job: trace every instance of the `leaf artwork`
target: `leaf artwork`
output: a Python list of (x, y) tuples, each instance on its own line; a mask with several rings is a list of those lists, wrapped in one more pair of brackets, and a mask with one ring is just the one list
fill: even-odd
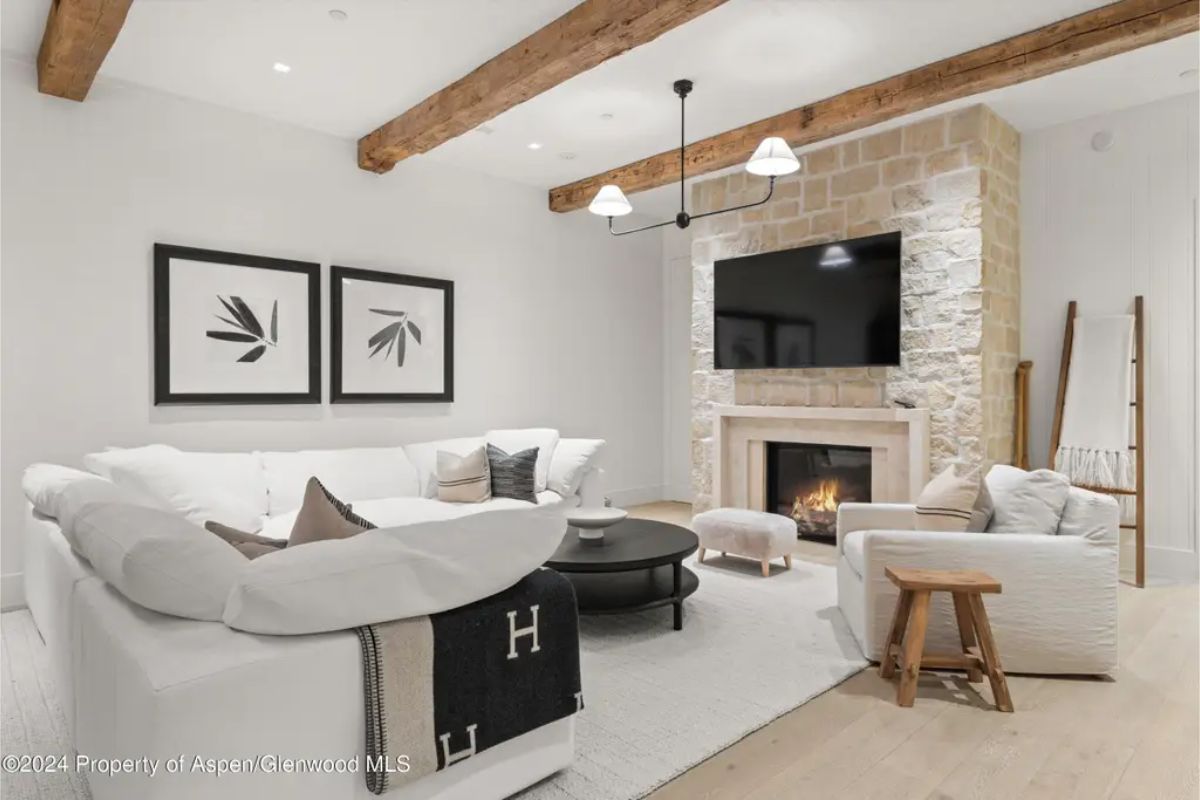
[(370, 337), (367, 346), (371, 351), (368, 358), (372, 358), (386, 348), (385, 359), (390, 358), (395, 349), (397, 367), (404, 367), (408, 337), (410, 333), (417, 345), (422, 344), (422, 334), (420, 328), (408, 318), (408, 313), (404, 311), (370, 308), (368, 312), (398, 319), (397, 321), (389, 323)]
[(235, 330), (210, 330), (205, 333), (207, 337), (221, 341), (251, 344), (257, 344), (235, 361), (239, 363), (252, 363), (258, 361), (266, 351), (268, 346), (276, 347), (278, 343), (278, 300), (273, 301), (269, 325), (269, 338), (257, 317), (247, 303), (240, 296), (231, 296), (227, 299), (218, 295), (218, 299), (229, 315), (214, 314), (216, 318)]

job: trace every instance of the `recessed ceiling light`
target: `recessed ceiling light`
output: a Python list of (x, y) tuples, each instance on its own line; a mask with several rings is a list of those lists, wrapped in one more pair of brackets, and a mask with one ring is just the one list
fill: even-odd
[(572, 160), (576, 158), (576, 154), (572, 152), (563, 152), (558, 154), (558, 157), (563, 160)]
[(599, 114), (601, 120), (608, 121), (614, 119), (614, 114), (607, 112)]
[(533, 150), (539, 150), (544, 146), (538, 142), (532, 142), (527, 145), (528, 149)]
[(280, 62), (274, 62), (273, 67), (274, 71), (284, 74), (291, 72), (291, 67), (287, 64)]
[(344, 21), (349, 17), (346, 11), (339, 9), (330, 9), (328, 13), (331, 19), (339, 22)]
[(1189, 79), (1197, 77), (1200, 72), (1195, 68), (1186, 69), (1179, 73), (1179, 77), (1185, 79)]

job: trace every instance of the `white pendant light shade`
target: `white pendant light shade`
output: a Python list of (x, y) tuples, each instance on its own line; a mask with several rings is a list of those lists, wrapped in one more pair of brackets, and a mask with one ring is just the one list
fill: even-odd
[(800, 165), (795, 155), (784, 139), (777, 137), (769, 137), (762, 141), (746, 165), (747, 172), (757, 175), (774, 177), (791, 173), (799, 170)]
[(590, 212), (597, 215), (609, 217), (623, 216), (632, 212), (632, 206), (618, 186), (611, 184), (602, 186), (588, 206)]

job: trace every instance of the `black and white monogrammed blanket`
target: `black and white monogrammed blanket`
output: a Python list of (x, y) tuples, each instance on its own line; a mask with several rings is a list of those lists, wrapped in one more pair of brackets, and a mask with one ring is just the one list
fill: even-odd
[(472, 604), (433, 615), (356, 628), (362, 648), (366, 710), (366, 780), (369, 790), (377, 795), (448, 767), (500, 743), (577, 712), (582, 706), (577, 610), (573, 589), (567, 580), (553, 570), (538, 569), (507, 590)]

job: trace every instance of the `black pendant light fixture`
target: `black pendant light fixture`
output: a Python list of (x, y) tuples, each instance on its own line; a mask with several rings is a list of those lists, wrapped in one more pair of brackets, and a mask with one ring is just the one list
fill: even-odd
[(768, 137), (762, 141), (744, 168), (751, 174), (769, 177), (770, 183), (766, 196), (758, 201), (737, 206), (693, 215), (687, 214), (685, 198), (685, 161), (686, 143), (685, 132), (686, 110), (686, 98), (693, 88), (693, 81), (685, 79), (674, 81), (673, 88), (681, 101), (680, 132), (680, 210), (674, 219), (619, 232), (613, 228), (613, 218), (631, 213), (633, 208), (617, 184), (603, 185), (588, 206), (590, 212), (608, 218), (609, 230), (613, 235), (624, 235), (658, 228), (673, 224), (682, 229), (687, 228), (693, 220), (742, 210), (764, 204), (772, 198), (776, 177), (797, 171), (800, 167), (798, 160), (786, 142), (781, 137)]

